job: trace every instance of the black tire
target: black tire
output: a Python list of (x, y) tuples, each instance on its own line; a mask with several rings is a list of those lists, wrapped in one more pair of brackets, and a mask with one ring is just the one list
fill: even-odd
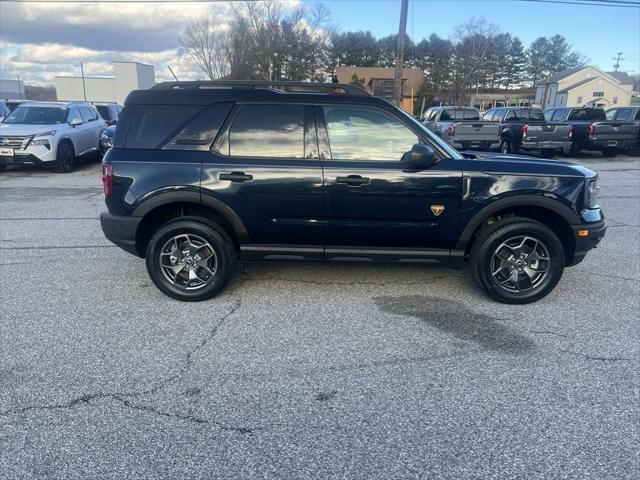
[(58, 145), (57, 155), (56, 156), (57, 162), (55, 170), (59, 173), (69, 173), (73, 171), (75, 167), (76, 158), (74, 149), (72, 144), (67, 141), (64, 141)]
[[(474, 281), (494, 299), (500, 302), (510, 304), (525, 304), (534, 302), (546, 296), (556, 285), (562, 276), (565, 264), (565, 254), (563, 246), (555, 233), (545, 225), (531, 219), (522, 217), (510, 217), (498, 221), (482, 230), (474, 241), (471, 251), (471, 268)], [(529, 249), (533, 250), (543, 248), (547, 255), (537, 256), (535, 261), (531, 257), (521, 258), (520, 256), (514, 257), (511, 248), (502, 246), (514, 239), (517, 244), (521, 238), (532, 238), (526, 241), (524, 250)], [(504, 261), (506, 267), (494, 268), (495, 259), (504, 256), (505, 250), (513, 261)], [(516, 283), (505, 279), (506, 278), (517, 278)], [(533, 280), (527, 272), (535, 272)], [(514, 283), (518, 286), (509, 288)], [(495, 276), (494, 271), (498, 272)]]
[(553, 158), (555, 154), (555, 151), (552, 149), (542, 149), (540, 153), (542, 158), (549, 159)]
[[(201, 301), (214, 297), (224, 288), (235, 267), (236, 259), (236, 250), (233, 242), (225, 230), (216, 223), (201, 217), (183, 217), (165, 224), (156, 231), (149, 242), (146, 252), (146, 264), (149, 275), (153, 282), (162, 292), (171, 297), (183, 301)], [(196, 260), (199, 253), (191, 252), (193, 263), (187, 264), (188, 259), (183, 262), (178, 261), (175, 267), (170, 267), (174, 257), (166, 252), (167, 243), (176, 237), (189, 235), (189, 244), (200, 242), (200, 248), (206, 252), (203, 256), (215, 253), (211, 262), (215, 261), (215, 269), (213, 263), (208, 263), (204, 272), (205, 266), (199, 267), (200, 263), (206, 260)], [(195, 275), (202, 276), (206, 281), (191, 280), (191, 273), (188, 268), (195, 271)], [(179, 268), (180, 264), (185, 267), (175, 274), (173, 283), (169, 277), (175, 272), (171, 268)], [(186, 241), (178, 247), (182, 251), (185, 247)], [(165, 263), (163, 268), (161, 257)], [(196, 283), (190, 287), (191, 281)], [(206, 247), (201, 243), (206, 242)]]
[(500, 145), (500, 149), (501, 153), (505, 154), (509, 154), (516, 153), (512, 140), (508, 138), (503, 138)]
[(618, 153), (618, 149), (616, 148), (604, 148), (602, 152), (603, 156), (608, 158), (615, 157)]
[(571, 145), (568, 147), (563, 147), (562, 152), (565, 156), (575, 156), (579, 151), (578, 144), (574, 141), (572, 141)]

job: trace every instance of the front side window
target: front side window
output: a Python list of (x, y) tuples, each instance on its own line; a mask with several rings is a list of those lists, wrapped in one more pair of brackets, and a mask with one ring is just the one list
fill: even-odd
[(76, 122), (83, 123), (84, 121), (82, 117), (78, 108), (76, 107), (72, 107), (69, 112), (69, 116), (68, 121), (69, 123)]
[(82, 118), (84, 122), (89, 122), (97, 119), (97, 115), (94, 110), (89, 107), (85, 106), (80, 106), (79, 108)]
[(348, 160), (365, 160), (400, 161), (404, 153), (410, 150), (414, 144), (420, 143), (418, 137), (399, 120), (384, 111), (368, 108), (348, 106), (324, 106), (324, 113), (332, 156), (333, 159)]
[(229, 155), (234, 156), (257, 157), (294, 158), (304, 158), (304, 121), (305, 105), (243, 105), (231, 125), (228, 138)]

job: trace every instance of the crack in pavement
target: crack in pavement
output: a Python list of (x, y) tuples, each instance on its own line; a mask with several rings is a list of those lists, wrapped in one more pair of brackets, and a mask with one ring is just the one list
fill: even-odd
[(592, 272), (587, 271), (587, 274), (608, 278), (635, 282), (640, 282), (640, 279), (636, 279), (628, 277), (619, 276), (615, 275)]
[(578, 352), (567, 350), (559, 349), (560, 352), (574, 356), (583, 358), (587, 360), (593, 361), (612, 362), (621, 362), (632, 361), (631, 358), (622, 357), (618, 356), (611, 357), (601, 356), (595, 356)]
[(15, 409), (0, 412), (0, 418), (23, 414), (32, 411), (45, 411), (74, 408), (81, 405), (87, 405), (96, 406), (91, 401), (102, 399), (110, 399), (118, 402), (130, 409), (152, 413), (160, 416), (179, 419), (198, 424), (212, 424), (225, 431), (232, 431), (244, 434), (251, 434), (256, 428), (231, 426), (212, 420), (185, 414), (168, 412), (157, 409), (149, 405), (134, 403), (128, 399), (157, 394), (170, 384), (179, 380), (186, 374), (195, 361), (192, 357), (213, 339), (227, 319), (237, 312), (241, 306), (241, 300), (237, 299), (229, 311), (221, 317), (219, 321), (215, 324), (198, 344), (188, 351), (183, 364), (178, 372), (163, 379), (151, 388), (145, 390), (129, 392), (102, 392), (88, 393), (64, 403), (45, 405), (31, 405)]

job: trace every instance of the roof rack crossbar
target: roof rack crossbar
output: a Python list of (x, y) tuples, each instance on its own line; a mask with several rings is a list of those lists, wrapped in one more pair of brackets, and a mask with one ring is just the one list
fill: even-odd
[(245, 80), (214, 80), (212, 81), (191, 81), (163, 82), (155, 85), (151, 89), (203, 89), (226, 88), (265, 89), (269, 89), (292, 93), (321, 93), (344, 94), (364, 96), (370, 95), (367, 91), (356, 85), (347, 84), (312, 82)]

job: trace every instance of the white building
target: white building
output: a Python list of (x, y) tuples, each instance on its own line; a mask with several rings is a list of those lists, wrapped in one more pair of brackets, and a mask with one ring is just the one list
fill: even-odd
[(116, 102), (122, 104), (130, 91), (137, 89), (147, 89), (155, 84), (155, 71), (154, 66), (135, 62), (127, 62), (115, 61), (113, 65), (114, 77), (98, 77), (84, 76), (84, 83), (82, 76), (56, 76), (55, 80), (57, 100), (62, 101), (80, 101), (85, 100), (95, 102)]
[(25, 98), (24, 85), (22, 81), (17, 79), (0, 79), (0, 99), (21, 99)]
[(535, 103), (540, 105), (544, 109), (553, 107), (570, 106), (608, 107), (630, 105), (633, 83), (628, 75), (621, 72), (604, 72), (593, 66), (586, 66), (561, 71), (550, 76), (536, 85), (536, 92)]

